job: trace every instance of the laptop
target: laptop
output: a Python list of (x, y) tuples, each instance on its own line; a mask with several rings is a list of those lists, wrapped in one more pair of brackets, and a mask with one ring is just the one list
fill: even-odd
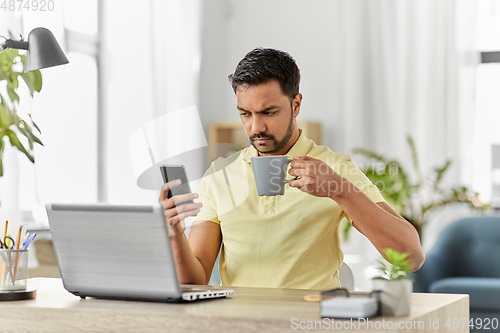
[(52, 237), (61, 275), (65, 289), (77, 296), (110, 299), (168, 302), (190, 301), (201, 299), (227, 297), (235, 291), (215, 286), (199, 287), (179, 284), (165, 219), (161, 206), (133, 206), (102, 204), (53, 204), (46, 205)]

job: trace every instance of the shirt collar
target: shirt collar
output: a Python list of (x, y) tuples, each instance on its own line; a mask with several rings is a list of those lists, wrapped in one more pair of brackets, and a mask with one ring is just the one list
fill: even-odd
[[(299, 156), (303, 156), (307, 154), (310, 150), (310, 145), (307, 139), (303, 134), (302, 129), (299, 129), (299, 137), (295, 143), (289, 151), (285, 155), (290, 157)], [(259, 156), (257, 151), (252, 144), (246, 148), (242, 155), (243, 160), (250, 164), (250, 158)]]

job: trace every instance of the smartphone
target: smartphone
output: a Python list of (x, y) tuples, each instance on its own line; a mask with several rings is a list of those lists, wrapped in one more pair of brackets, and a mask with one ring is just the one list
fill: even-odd
[[(191, 192), (184, 165), (161, 165), (160, 168), (164, 183), (166, 183), (177, 179), (181, 179), (181, 184), (175, 187), (168, 191), (168, 198), (171, 198), (173, 196), (191, 193)], [(180, 205), (194, 202), (190, 200), (177, 204)]]

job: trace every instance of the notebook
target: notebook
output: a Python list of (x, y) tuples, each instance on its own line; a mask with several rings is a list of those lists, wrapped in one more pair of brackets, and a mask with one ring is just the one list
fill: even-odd
[(378, 311), (378, 303), (377, 299), (373, 298), (340, 297), (330, 298), (332, 299), (321, 300), (321, 308), (320, 315), (324, 318), (367, 318), (377, 315)]
[(224, 297), (231, 295), (234, 291), (223, 287), (211, 286), (204, 287), (180, 285), (177, 276), (176, 269), (165, 220), (161, 206), (133, 206), (102, 204), (46, 204), (53, 243), (65, 289), (77, 296), (110, 299), (137, 300), (166, 302), (189, 301), (200, 299)]

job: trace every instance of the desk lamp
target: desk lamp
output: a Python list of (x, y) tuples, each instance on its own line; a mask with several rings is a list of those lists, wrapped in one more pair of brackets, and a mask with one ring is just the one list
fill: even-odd
[(19, 41), (7, 39), (0, 46), (0, 52), (9, 48), (27, 50), (25, 72), (28, 72), (45, 68), (66, 64), (69, 62), (55, 38), (53, 34), (48, 29), (39, 27), (32, 30), (28, 36), (28, 41), (24, 41), (22, 37)]

